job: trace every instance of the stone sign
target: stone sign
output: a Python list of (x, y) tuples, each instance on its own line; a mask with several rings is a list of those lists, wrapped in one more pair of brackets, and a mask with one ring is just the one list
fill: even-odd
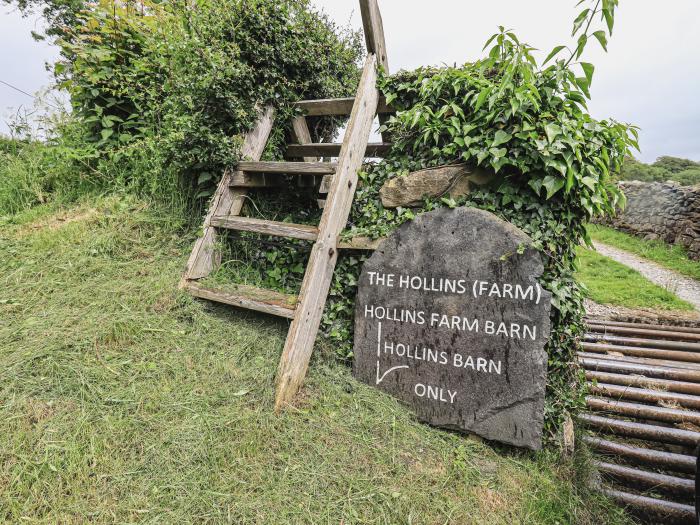
[(544, 347), (549, 337), (550, 294), (537, 283), (544, 268), (539, 253), (532, 248), (530, 238), (516, 227), (485, 211), (470, 208), (441, 209), (424, 214), (405, 224), (383, 242), (363, 267), (357, 295), (354, 352), (354, 373), (357, 378), (391, 394), (409, 405), (421, 420), (436, 426), (466, 431), (488, 439), (537, 450), (541, 447), (547, 363)]

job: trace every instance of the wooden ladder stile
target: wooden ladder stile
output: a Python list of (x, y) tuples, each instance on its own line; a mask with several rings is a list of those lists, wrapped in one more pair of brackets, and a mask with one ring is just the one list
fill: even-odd
[(370, 54), (366, 59), (363, 72), (338, 162), (338, 168), (332, 182), (319, 228), (318, 239), (312, 250), (299, 297), (296, 314), (289, 331), (277, 373), (277, 390), (275, 408), (277, 412), (296, 395), (306, 374), (331, 282), (338, 254), (338, 239), (347, 222), (357, 186), (358, 172), (362, 165), (378, 103), (379, 93), (376, 85), (377, 73), (376, 55)]
[[(348, 221), (358, 182), (358, 173), (366, 157), (384, 156), (392, 146), (386, 143), (368, 144), (375, 115), (383, 118), (392, 111), (380, 97), (377, 86), (378, 64), (388, 70), (381, 18), (377, 0), (360, 0), (365, 27), (368, 52), (355, 98), (299, 101), (295, 107), (310, 116), (350, 115), (349, 121), (342, 144), (313, 143), (305, 115), (295, 117), (292, 123), (292, 139), (296, 142), (288, 145), (287, 162), (260, 162), (261, 157), (270, 135), (275, 117), (274, 108), (265, 109), (255, 127), (246, 135), (241, 152), (241, 160), (235, 170), (227, 171), (218, 185), (205, 220), (203, 234), (196, 242), (187, 264), (180, 286), (196, 297), (289, 319), (291, 323), (277, 372), (276, 412), (291, 401), (301, 387), (306, 374), (333, 276), (339, 249), (368, 250), (376, 248), (376, 241), (360, 238), (340, 243), (339, 238)], [(201, 282), (221, 265), (221, 256), (216, 248), (218, 229), (257, 233), (261, 235), (304, 240), (314, 242), (299, 295), (293, 296), (251, 286), (239, 285), (218, 289)], [(301, 186), (320, 187), (319, 193), (327, 193), (324, 209), (318, 226), (273, 221), (241, 216), (244, 201), (249, 189), (282, 187), (287, 176), (293, 176)], [(337, 162), (319, 162), (320, 157), (327, 159), (337, 157)]]

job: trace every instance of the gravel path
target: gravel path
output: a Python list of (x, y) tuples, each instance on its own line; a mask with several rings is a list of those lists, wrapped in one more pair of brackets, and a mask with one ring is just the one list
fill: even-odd
[(654, 263), (627, 252), (598, 242), (594, 242), (594, 246), (599, 253), (631, 268), (638, 271), (646, 278), (652, 282), (668, 290), (694, 306), (696, 310), (700, 311), (700, 282), (667, 269)]

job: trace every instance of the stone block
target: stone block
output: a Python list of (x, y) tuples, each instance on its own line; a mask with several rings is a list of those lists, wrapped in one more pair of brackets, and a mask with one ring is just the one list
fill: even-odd
[(420, 206), (426, 197), (431, 198), (438, 198), (449, 196), (456, 199), (468, 194), (472, 186), (484, 185), (490, 182), (496, 175), (494, 171), (481, 168), (472, 168), (462, 164), (437, 167), (413, 172), (405, 176), (396, 177), (387, 181), (381, 189), (380, 194), (383, 206), (387, 208), (408, 207)]

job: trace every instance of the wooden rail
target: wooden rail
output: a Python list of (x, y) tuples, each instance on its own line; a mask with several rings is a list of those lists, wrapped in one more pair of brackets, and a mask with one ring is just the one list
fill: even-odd
[(277, 412), (291, 401), (301, 387), (306, 373), (320, 323), (338, 255), (338, 238), (347, 223), (358, 180), (358, 173), (364, 158), (373, 120), (376, 114), (379, 96), (376, 84), (377, 76), (377, 58), (371, 53), (366, 59), (355, 102), (339, 158), (337, 171), (333, 179), (319, 228), (318, 239), (312, 250), (300, 294), (296, 314), (289, 331), (278, 369), (277, 378), (277, 392), (275, 406)]

